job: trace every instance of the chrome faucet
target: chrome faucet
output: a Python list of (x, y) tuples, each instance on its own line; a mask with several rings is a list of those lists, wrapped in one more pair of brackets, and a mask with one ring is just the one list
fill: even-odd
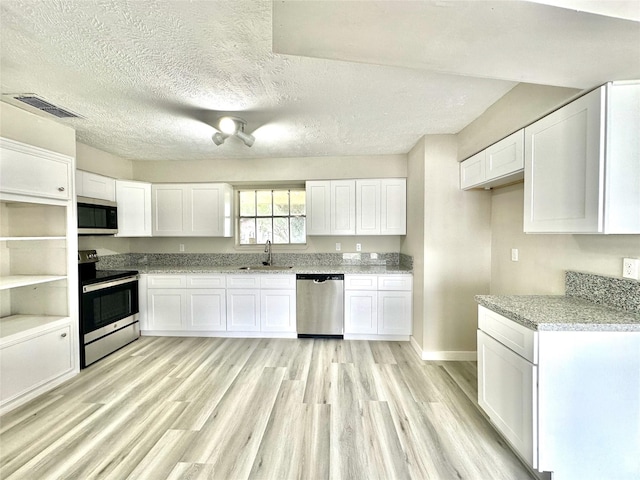
[(268, 254), (268, 258), (266, 262), (262, 263), (267, 266), (271, 266), (272, 262), (272, 256), (271, 245), (272, 245), (270, 240), (266, 240), (265, 248), (264, 252)]

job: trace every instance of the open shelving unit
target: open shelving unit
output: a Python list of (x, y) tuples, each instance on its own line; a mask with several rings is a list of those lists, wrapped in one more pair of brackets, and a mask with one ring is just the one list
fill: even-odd
[(73, 195), (73, 158), (10, 140), (0, 138), (0, 167), (2, 171), (0, 182), (0, 377), (0, 413), (7, 411), (48, 390), (78, 372), (78, 348), (77, 235)]

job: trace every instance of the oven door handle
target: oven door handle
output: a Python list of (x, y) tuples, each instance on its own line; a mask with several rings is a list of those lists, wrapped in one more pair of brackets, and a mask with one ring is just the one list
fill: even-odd
[(139, 280), (139, 275), (134, 275), (136, 276), (132, 276), (120, 279), (94, 284), (83, 286), (83, 293), (89, 293), (95, 291), (133, 282)]

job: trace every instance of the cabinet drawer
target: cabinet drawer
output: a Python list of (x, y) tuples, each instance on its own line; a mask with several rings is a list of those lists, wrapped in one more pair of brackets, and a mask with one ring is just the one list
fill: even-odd
[(378, 277), (375, 275), (345, 275), (345, 290), (378, 290)]
[(279, 274), (275, 275), (260, 275), (260, 287), (264, 289), (296, 289), (296, 279), (295, 275), (282, 275)]
[(382, 275), (378, 277), (378, 290), (387, 290), (406, 291), (410, 291), (412, 288), (412, 276), (408, 275)]
[(226, 284), (227, 288), (260, 288), (260, 276), (256, 275), (228, 275)]
[(225, 288), (226, 283), (224, 275), (187, 275), (186, 280), (187, 288)]
[(533, 330), (527, 328), (497, 313), (482, 306), (478, 306), (478, 328), (516, 353), (534, 364), (538, 364), (538, 334)]
[(147, 287), (150, 288), (186, 288), (186, 275), (149, 275)]

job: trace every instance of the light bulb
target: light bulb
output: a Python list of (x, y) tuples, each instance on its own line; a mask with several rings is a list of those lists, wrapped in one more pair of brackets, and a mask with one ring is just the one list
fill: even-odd
[(219, 127), (222, 133), (229, 135), (235, 134), (238, 130), (238, 124), (233, 118), (229, 117), (222, 117), (219, 122)]

